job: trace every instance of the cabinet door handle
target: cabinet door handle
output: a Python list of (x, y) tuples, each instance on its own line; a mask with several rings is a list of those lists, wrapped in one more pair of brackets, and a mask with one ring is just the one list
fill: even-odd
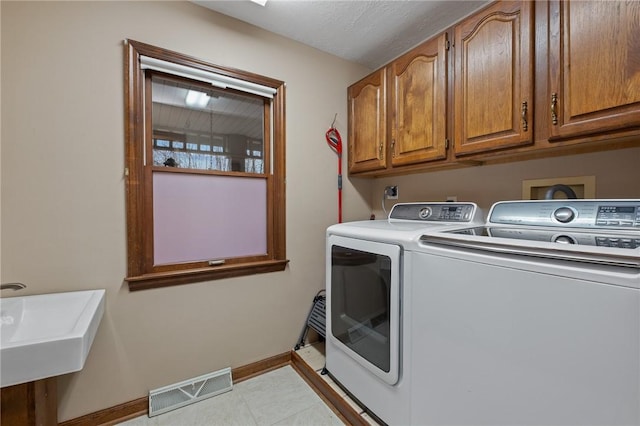
[(391, 147), (392, 157), (395, 157), (395, 139), (392, 139), (391, 143)]
[(379, 147), (379, 154), (378, 156), (379, 160), (383, 160), (384, 159), (383, 154), (383, 144), (384, 143), (380, 142)]
[(527, 115), (528, 105), (526, 101), (522, 103), (521, 113), (522, 121), (522, 128), (524, 132), (528, 131), (528, 126)]
[(558, 100), (557, 93), (552, 93), (551, 100), (551, 116), (553, 125), (558, 125), (557, 106)]

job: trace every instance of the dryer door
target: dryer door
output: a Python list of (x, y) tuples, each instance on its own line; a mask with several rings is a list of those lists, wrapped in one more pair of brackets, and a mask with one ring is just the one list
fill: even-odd
[(373, 242), (334, 236), (330, 236), (327, 251), (327, 271), (328, 321), (329, 337), (335, 345), (388, 384), (393, 385), (398, 381), (399, 361), (399, 332), (400, 304), (399, 297), (400, 275), (400, 247), (396, 245)]

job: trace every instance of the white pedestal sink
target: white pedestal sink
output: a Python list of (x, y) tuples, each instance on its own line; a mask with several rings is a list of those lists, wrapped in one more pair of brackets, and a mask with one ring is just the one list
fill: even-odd
[(105, 290), (91, 290), (5, 298), (0, 298), (0, 388), (38, 380), (81, 370), (83, 367), (104, 312)]

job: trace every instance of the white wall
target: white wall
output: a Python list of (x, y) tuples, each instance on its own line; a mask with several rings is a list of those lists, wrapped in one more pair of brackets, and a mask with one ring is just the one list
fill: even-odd
[[(1, 168), (2, 282), (20, 281), (29, 285), (24, 294), (107, 288), (107, 309), (83, 371), (59, 378), (59, 418), (60, 422), (144, 396), (148, 390), (229, 366), (237, 367), (291, 350), (298, 338), (315, 293), (324, 287), (324, 235), (326, 227), (336, 222), (336, 158), (323, 137), (337, 112), (336, 128), (346, 137), (346, 87), (369, 72), (364, 68), (186, 2), (1, 2), (1, 112)], [(124, 279), (126, 272), (126, 249), (124, 169), (124, 98), (123, 39), (127, 38), (159, 46), (211, 62), (283, 80), (287, 86), (287, 253), (291, 263), (285, 272), (268, 274), (130, 293)], [(368, 218), (369, 181), (354, 187), (345, 178), (345, 220)]]

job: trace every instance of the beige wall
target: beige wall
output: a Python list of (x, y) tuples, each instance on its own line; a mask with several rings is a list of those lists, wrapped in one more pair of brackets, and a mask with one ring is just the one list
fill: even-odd
[(493, 203), (502, 200), (514, 200), (522, 198), (522, 180), (572, 177), (577, 176), (596, 176), (596, 198), (640, 198), (640, 147), (620, 150), (500, 164), (479, 166), (453, 170), (376, 179), (371, 188), (370, 201), (373, 213), (379, 218), (385, 217), (382, 208), (382, 196), (385, 186), (398, 185), (398, 201), (387, 200), (385, 206), (388, 212), (395, 202), (432, 201), (445, 201), (448, 196), (457, 196), (458, 200), (475, 202), (487, 212)]
[[(1, 2), (2, 214), (2, 282), (21, 281), (29, 286), (22, 294), (31, 294), (101, 288), (107, 289), (107, 309), (83, 371), (59, 379), (59, 421), (63, 421), (147, 395), (148, 390), (229, 366), (236, 367), (291, 350), (298, 338), (315, 293), (324, 287), (324, 234), (327, 226), (336, 222), (336, 158), (323, 137), (337, 112), (336, 128), (346, 135), (346, 87), (369, 72), (364, 68), (186, 2)], [(123, 41), (125, 37), (191, 55), (219, 65), (243, 69), (287, 82), (287, 253), (291, 263), (285, 272), (130, 293), (123, 279), (126, 272), (123, 99)], [(345, 220), (368, 215), (368, 182), (357, 189), (345, 180)]]

